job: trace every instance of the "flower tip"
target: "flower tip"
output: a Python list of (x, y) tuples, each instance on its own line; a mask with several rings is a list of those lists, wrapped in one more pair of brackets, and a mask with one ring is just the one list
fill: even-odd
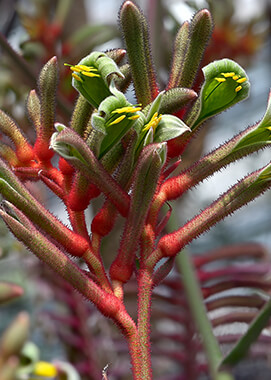
[(126, 10), (137, 9), (137, 8), (133, 1), (127, 0), (126, 2), (125, 0), (120, 9), (120, 14), (124, 11)]
[(57, 64), (58, 61), (57, 56), (53, 56), (49, 61), (49, 63), (53, 64)]

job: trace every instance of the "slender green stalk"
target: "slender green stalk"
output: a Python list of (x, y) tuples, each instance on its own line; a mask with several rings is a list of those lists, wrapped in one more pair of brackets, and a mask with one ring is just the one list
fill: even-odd
[(229, 374), (223, 373), (219, 373), (217, 369), (222, 359), (222, 354), (218, 342), (213, 333), (211, 324), (208, 318), (207, 313), (202, 296), (200, 287), (192, 262), (184, 249), (177, 257), (177, 261), (182, 274), (182, 281), (191, 313), (195, 321), (198, 331), (202, 338), (204, 350), (206, 354), (210, 373), (213, 380), (232, 380), (232, 378)]
[(255, 342), (261, 333), (264, 327), (267, 325), (271, 315), (271, 300), (269, 300), (262, 309), (252, 322), (244, 336), (239, 340), (233, 348), (222, 361), (222, 365), (233, 365), (237, 363), (242, 359), (243, 359), (249, 350), (253, 342)]

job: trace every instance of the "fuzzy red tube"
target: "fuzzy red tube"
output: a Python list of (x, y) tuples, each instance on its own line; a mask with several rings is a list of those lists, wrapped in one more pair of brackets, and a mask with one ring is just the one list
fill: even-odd
[(92, 233), (96, 233), (100, 235), (100, 236), (104, 236), (108, 235), (113, 228), (114, 226), (117, 214), (116, 209), (110, 202), (106, 201), (103, 207), (96, 215), (93, 219), (91, 226), (91, 229)]

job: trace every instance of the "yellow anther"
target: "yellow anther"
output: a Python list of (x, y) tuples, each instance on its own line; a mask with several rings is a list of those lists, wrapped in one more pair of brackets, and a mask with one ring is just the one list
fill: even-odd
[(143, 108), (139, 107), (127, 106), (125, 107), (119, 108), (114, 110), (113, 112), (112, 110), (112, 114), (115, 113), (134, 113), (141, 110)]
[(221, 73), (221, 75), (222, 75), (226, 78), (235, 76), (235, 73), (233, 72), (229, 72), (225, 73)]
[(265, 128), (271, 131), (271, 125), (270, 127), (267, 127)]
[(81, 70), (81, 74), (82, 74), (89, 77), (100, 77), (100, 75), (92, 72), (82, 71)]
[(242, 88), (242, 86), (239, 86), (235, 88), (235, 92), (239, 92)]
[(35, 363), (34, 372), (33, 370), (34, 375), (35, 375), (48, 378), (52, 378), (56, 376), (57, 375), (57, 371), (55, 367), (55, 366), (50, 363), (42, 361)]
[(227, 80), (224, 78), (215, 78), (215, 80), (217, 80), (219, 82), (224, 82)]
[(127, 115), (122, 115), (116, 119), (110, 123), (109, 122), (109, 126), (116, 124), (117, 124), (123, 120), (126, 116)]
[(235, 81), (236, 80), (240, 78), (240, 75), (236, 75), (232, 77)]
[(155, 112), (151, 119), (145, 126), (142, 131), (144, 132), (150, 129), (151, 128), (153, 128), (154, 132), (162, 118), (162, 115), (159, 115), (159, 117), (157, 112)]
[(130, 120), (135, 120), (139, 118), (141, 116), (139, 115), (134, 115), (130, 117), (127, 118)]
[(80, 69), (76, 66), (70, 66), (70, 70), (72, 70), (72, 71), (80, 73), (82, 70)]
[(81, 70), (82, 71), (86, 71), (88, 72), (93, 71), (98, 71), (97, 69), (92, 66), (80, 65), (75, 65), (77, 66), (73, 66), (75, 67)]
[(236, 82), (240, 84), (245, 82), (247, 79), (248, 78), (244, 77), (239, 79), (236, 81)]
[(79, 81), (83, 83), (84, 82), (81, 77), (76, 74), (77, 73), (72, 73), (72, 77)]

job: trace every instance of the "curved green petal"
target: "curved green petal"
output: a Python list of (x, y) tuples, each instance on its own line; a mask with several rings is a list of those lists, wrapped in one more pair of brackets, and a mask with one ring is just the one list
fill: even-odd
[(183, 134), (184, 132), (191, 131), (190, 129), (182, 120), (175, 116), (171, 115), (163, 115), (161, 120), (158, 125), (155, 132), (154, 138), (154, 142), (164, 142), (170, 140), (179, 136)]
[[(105, 53), (99, 52), (93, 52), (82, 59), (77, 65), (71, 66), (73, 73), (72, 86), (88, 100), (90, 104), (96, 108), (98, 108), (100, 103), (107, 97), (111, 95), (110, 85), (114, 77), (115, 76), (123, 78), (124, 77), (114, 60), (108, 57)], [(86, 70), (83, 69), (84, 66)]]
[(204, 67), (203, 70), (205, 80), (202, 87), (199, 99), (195, 108), (199, 108), (194, 118), (193, 122), (188, 124), (193, 129), (207, 119), (217, 114), (239, 102), (247, 98), (249, 94), (250, 85), (246, 73), (240, 65), (229, 59), (222, 59), (211, 63)]

